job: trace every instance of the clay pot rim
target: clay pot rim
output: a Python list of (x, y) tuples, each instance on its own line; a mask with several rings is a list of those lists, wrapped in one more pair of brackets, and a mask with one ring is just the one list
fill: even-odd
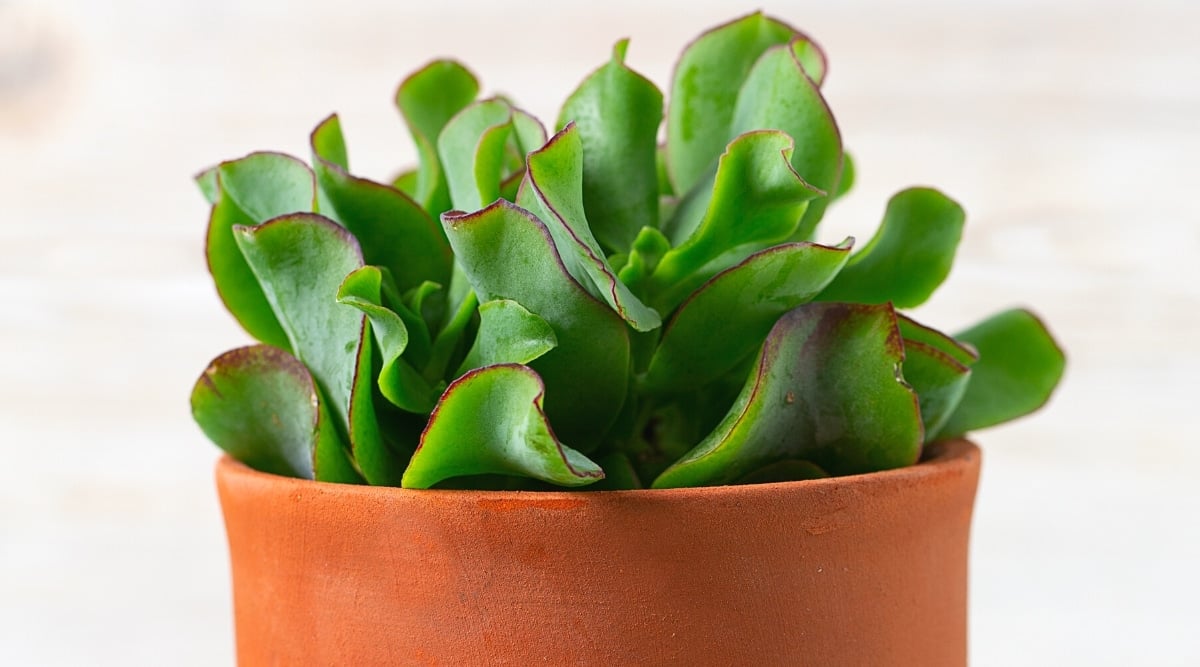
[(928, 445), (920, 461), (914, 465), (878, 472), (808, 480), (752, 484), (661, 489), (577, 491), (465, 490), (443, 489), (407, 489), (399, 487), (344, 484), (282, 476), (253, 469), (227, 455), (222, 455), (215, 466), (217, 479), (238, 479), (255, 486), (272, 487), (273, 492), (320, 492), (352, 497), (404, 500), (439, 498), (443, 500), (455, 498), (467, 502), (480, 500), (515, 501), (535, 505), (569, 501), (572, 506), (584, 501), (602, 502), (606, 499), (614, 501), (659, 500), (685, 501), (690, 499), (725, 500), (745, 500), (788, 493), (820, 493), (836, 489), (843, 490), (850, 488), (866, 489), (878, 486), (903, 486), (922, 483), (932, 478), (961, 473), (978, 464), (981, 451), (973, 442), (960, 438)]

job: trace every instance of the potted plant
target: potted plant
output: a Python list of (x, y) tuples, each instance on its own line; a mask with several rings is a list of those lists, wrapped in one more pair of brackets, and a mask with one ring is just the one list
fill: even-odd
[(1030, 412), (1045, 403), (1064, 370), (1063, 354), (1039, 321), (1025, 310), (1008, 310), (952, 337), (897, 312), (923, 303), (948, 275), (965, 218), (960, 205), (935, 189), (913, 187), (894, 196), (868, 243), (816, 244), (813, 234), (827, 207), (851, 187), (854, 169), (821, 91), (827, 60), (815, 42), (783, 22), (755, 13), (708, 31), (682, 51), (664, 116), (664, 95), (625, 63), (626, 41), (569, 96), (552, 131), (504, 97), (480, 99), (476, 77), (453, 60), (435, 60), (403, 81), (395, 99), (416, 143), (420, 166), (385, 184), (353, 175), (336, 114), (311, 132), (311, 164), (279, 153), (254, 153), (202, 172), (197, 179), (211, 206), (206, 253), (218, 292), (232, 314), (259, 343), (217, 356), (195, 385), (190, 402), (200, 428), (227, 453), (216, 473), (232, 552), (238, 652), (240, 664), (821, 664), (962, 664), (965, 660), (966, 545), (980, 454), (962, 435)]

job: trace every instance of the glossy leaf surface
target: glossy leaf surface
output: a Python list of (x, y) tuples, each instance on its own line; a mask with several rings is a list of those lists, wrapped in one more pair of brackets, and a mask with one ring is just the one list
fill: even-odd
[(744, 134), (732, 141), (720, 159), (711, 198), (700, 224), (682, 244), (665, 254), (651, 278), (652, 301), (665, 311), (670, 310), (717, 271), (701, 271), (717, 259), (739, 249), (746, 249), (744, 256), (791, 236), (810, 201), (821, 194), (801, 179), (791, 165), (794, 145), (790, 137), (780, 132), (763, 131)]
[(524, 476), (564, 486), (582, 486), (604, 478), (603, 470), (584, 455), (557, 440), (542, 409), (544, 387), (538, 375), (527, 367), (514, 364), (491, 366), (472, 371), (450, 385), (436, 407), (403, 479), (405, 488), (428, 488), (445, 479), (467, 475), (500, 474)]
[(505, 170), (506, 145), (513, 130), (511, 106), (503, 100), (497, 98), (474, 103), (455, 116), (446, 126), (438, 140), (438, 152), (446, 173), (452, 207), (457, 210), (475, 211), (498, 199)]
[(821, 296), (820, 300), (871, 303), (893, 302), (897, 308), (911, 308), (925, 302), (949, 274), (965, 220), (965, 214), (959, 205), (938, 191), (926, 188), (912, 188), (899, 193), (890, 200), (882, 222), (874, 237), (851, 258), (846, 267)]
[(334, 114), (318, 125), (311, 135), (314, 167), (319, 188), (327, 207), (322, 213), (349, 229), (361, 245), (365, 262), (388, 268), (400, 291), (407, 290), (428, 280), (445, 285), (450, 279), (453, 257), (440, 225), (418, 204), (393, 187), (349, 175), (346, 164), (347, 155), (338, 117)]
[(501, 299), (485, 302), (479, 306), (480, 322), (478, 333), (457, 374), (462, 375), (472, 369), (499, 364), (526, 364), (540, 357), (557, 345), (557, 339), (552, 328), (543, 319), (512, 300)]
[(239, 225), (257, 225), (277, 216), (291, 213), (312, 211), (315, 203), (315, 186), (312, 172), (303, 162), (282, 154), (261, 152), (251, 154), (241, 159), (223, 163), (209, 173), (206, 196), (215, 196), (215, 203), (211, 211), (206, 240), (206, 254), (207, 262), (219, 295), (227, 308), (248, 333), (262, 342), (290, 350), (288, 339), (272, 310), (257, 279), (244, 258), (234, 238), (233, 227)]
[(283, 350), (268, 345), (255, 345), (231, 350), (214, 359), (194, 387), (191, 398), (192, 415), (208, 437), (231, 456), (255, 469), (275, 474), (327, 481), (354, 483), (361, 481), (350, 462), (346, 449), (321, 401), (311, 375), (301, 362)]
[(655, 488), (726, 484), (777, 462), (792, 460), (807, 461), (834, 475), (862, 473), (910, 465), (918, 459), (923, 437), (916, 396), (899, 378), (898, 369), (904, 353), (894, 313), (889, 306), (831, 303), (809, 303), (784, 314), (768, 336), (754, 371), (728, 414), (712, 434), (655, 480)]
[(584, 208), (582, 190), (584, 161), (582, 140), (577, 126), (569, 123), (566, 128), (557, 134), (542, 148), (529, 154), (527, 178), (529, 186), (521, 200), (541, 218), (550, 232), (564, 264), (575, 278), (585, 285), (591, 284), (591, 292), (601, 298), (637, 330), (648, 331), (661, 325), (659, 314), (644, 304), (618, 278), (591, 232)]
[(356, 463), (371, 484), (397, 484), (403, 465), (386, 447), (379, 433), (372, 401), (371, 341), (366, 335), (366, 320), (360, 312), (335, 302), (343, 278), (363, 266), (361, 251), (353, 236), (344, 227), (316, 214), (298, 214), (276, 218), (258, 227), (236, 227), (238, 245), (265, 289), (265, 293), (291, 343), (294, 353), (309, 369), (338, 424), (340, 433), (347, 434)]
[[(731, 126), (733, 136), (761, 129), (779, 130), (790, 136), (796, 145), (790, 157), (792, 165), (802, 179), (825, 194), (835, 193), (840, 180), (843, 150), (840, 134), (833, 116), (816, 84), (806, 72), (799, 56), (806, 48), (803, 40), (769, 48), (755, 64), (739, 92)], [(792, 240), (809, 240), (830, 198), (823, 196), (812, 201), (792, 236)]]
[(408, 328), (401, 316), (383, 305), (381, 292), (382, 274), (377, 267), (365, 266), (349, 274), (339, 288), (337, 295), (338, 303), (356, 308), (368, 317), (382, 360), (382, 364), (377, 384), (381, 393), (389, 402), (405, 411), (427, 415), (432, 409), (439, 394), (403, 356), (410, 341)]
[(926, 442), (932, 442), (962, 399), (971, 377), (970, 367), (978, 360), (974, 350), (961, 344), (946, 334), (918, 323), (904, 316), (898, 316), (898, 322), (905, 346), (905, 360), (903, 366), (904, 379), (917, 393), (919, 401)]
[(1005, 422), (1027, 414), (1043, 406), (1061, 380), (1065, 367), (1065, 355), (1041, 321), (1031, 313), (1022, 309), (1013, 309), (997, 314), (963, 332), (956, 334), (955, 338), (971, 345), (978, 351), (979, 360), (973, 367), (973, 376), (959, 405), (939, 434), (938, 438), (951, 438), (973, 430)]
[(643, 381), (645, 390), (675, 392), (700, 387), (728, 372), (755, 350), (782, 314), (810, 300), (829, 283), (849, 258), (849, 244), (831, 247), (807, 243), (781, 245), (756, 253), (740, 264), (716, 276), (684, 302), (668, 323)]
[[(629, 340), (627, 327), (612, 309), (586, 292), (568, 273), (547, 228), (535, 215), (503, 200), (475, 214), (448, 213), (442, 217), (454, 251), (481, 300), (512, 299), (545, 320), (553, 330), (559, 345), (531, 364), (547, 385), (546, 410), (558, 434), (583, 452), (596, 445), (624, 402), (629, 364)], [(586, 369), (588, 381), (580, 382), (581, 369)]]
[(435, 217), (452, 207), (445, 175), (437, 151), (438, 138), (447, 122), (476, 98), (480, 88), (476, 79), (465, 67), (455, 61), (442, 59), (433, 61), (407, 78), (398, 88), (395, 101), (407, 124), (417, 148), (420, 165), (411, 180), (412, 195), (430, 215)]
[[(709, 172), (731, 138), (740, 132), (731, 131), (735, 105), (744, 82), (756, 61), (769, 47), (788, 43), (799, 36), (793, 28), (760, 13), (755, 13), (707, 31), (684, 50), (673, 74), (667, 120), (667, 163), (676, 193), (685, 194)], [(811, 52), (819, 56), (819, 49)]]
[(611, 61), (588, 77), (568, 99), (561, 112), (558, 123), (560, 129), (572, 121), (577, 128), (582, 146), (582, 201), (594, 236), (606, 249), (627, 251), (642, 227), (658, 228), (658, 191), (656, 161), (656, 137), (663, 114), (663, 97), (654, 84), (624, 64), (628, 40), (622, 40), (614, 47)]

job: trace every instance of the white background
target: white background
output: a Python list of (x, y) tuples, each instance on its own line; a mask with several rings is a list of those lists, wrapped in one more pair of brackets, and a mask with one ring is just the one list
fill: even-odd
[[(674, 54), (700, 30), (756, 7), (732, 2), (428, 2), (417, 8), (399, 0), (319, 2), (0, 0), (0, 661), (7, 665), (221, 665), (233, 663), (226, 550), (210, 474), (216, 453), (191, 422), (186, 402), (192, 382), (212, 356), (247, 340), (217, 301), (201, 260), (206, 208), (189, 177), (200, 168), (259, 148), (306, 154), (309, 128), (331, 111), (340, 111), (356, 172), (379, 178), (390, 176), (415, 155), (390, 98), (399, 79), (435, 55), (456, 55), (473, 67), (489, 91), (503, 91), (546, 119), (586, 73), (606, 60), (616, 38), (631, 36), (629, 63), (666, 87)], [(831, 213), (821, 238), (869, 237), (890, 193), (910, 184), (936, 184), (966, 205), (968, 229), (951, 280), (918, 315), (953, 331), (1005, 306), (1030, 304), (1049, 321), (1071, 356), (1068, 377), (1049, 409), (1035, 417), (977, 435), (986, 452), (972, 548), (971, 641), (972, 665), (1200, 665), (1200, 500), (1195, 479), (1200, 466), (1200, 352), (1200, 82), (1200, 2), (978, 2), (861, 0), (835, 3), (765, 2), (765, 9), (809, 31), (830, 53), (832, 68), (826, 91), (860, 169), (857, 190)]]

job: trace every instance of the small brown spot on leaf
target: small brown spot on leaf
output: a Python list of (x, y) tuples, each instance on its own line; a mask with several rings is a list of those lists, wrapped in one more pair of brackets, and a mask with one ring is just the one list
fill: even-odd
[(794, 392), (790, 391), (786, 393), (785, 400), (786, 404), (793, 404), (795, 401), (795, 397)]

